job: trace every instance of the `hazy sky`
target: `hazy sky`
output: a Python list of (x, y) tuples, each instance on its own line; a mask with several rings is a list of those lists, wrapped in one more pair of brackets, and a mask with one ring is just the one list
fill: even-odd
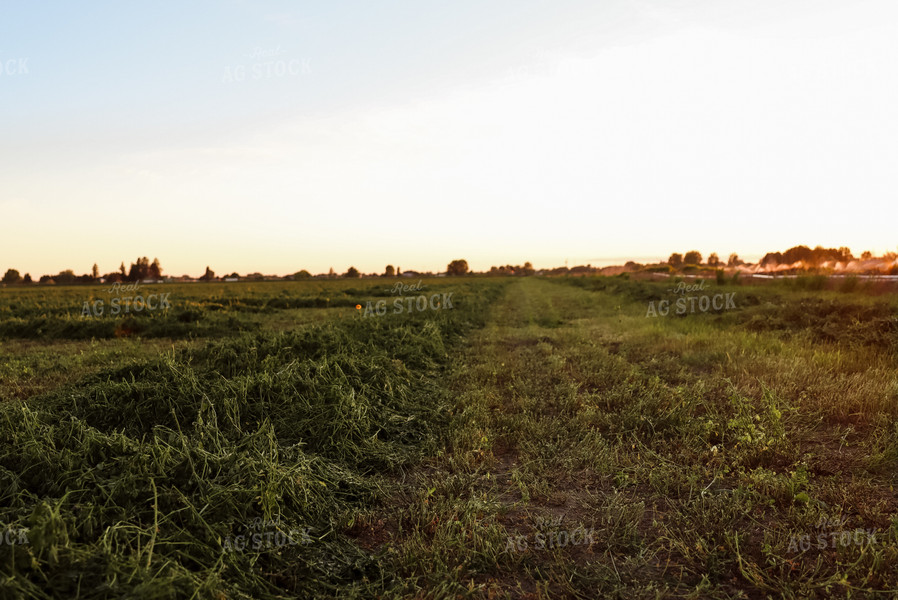
[(200, 275), (207, 264), (219, 273), (359, 270), (382, 272), (386, 263), (417, 270), (443, 270), (451, 259), (466, 258), (474, 270), (529, 261), (538, 267), (656, 258), (692, 249), (747, 258), (799, 244), (849, 247), (878, 253), (898, 249), (898, 4), (892, 0), (702, 0), (306, 2), (232, 0), (217, 2), (5, 2), (0, 27), (0, 272), (12, 267), (36, 276), (69, 268), (84, 274), (95, 261), (104, 273), (144, 255), (159, 258), (165, 273)]

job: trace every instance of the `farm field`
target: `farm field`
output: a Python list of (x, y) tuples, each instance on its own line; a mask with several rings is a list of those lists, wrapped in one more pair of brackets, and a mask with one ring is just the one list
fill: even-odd
[[(633, 281), (625, 278), (437, 278), (424, 280), (422, 292), (406, 292), (395, 312), (394, 279), (141, 286), (141, 293), (169, 294), (170, 309), (83, 316), (84, 302), (109, 304), (108, 286), (0, 289), (0, 598), (620, 598), (892, 597), (898, 593), (898, 295), (877, 283), (845, 283), (828, 290), (823, 279), (804, 279), (752, 287), (731, 281), (706, 281), (703, 291), (674, 292), (676, 282)], [(703, 295), (730, 299), (676, 314), (676, 299)], [(404, 297), (426, 295), (428, 305), (405, 304)]]

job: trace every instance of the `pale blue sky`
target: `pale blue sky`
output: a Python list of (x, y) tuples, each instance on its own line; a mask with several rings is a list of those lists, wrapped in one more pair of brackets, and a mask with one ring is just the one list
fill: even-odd
[(389, 263), (408, 269), (442, 270), (451, 259), (465, 257), (474, 269), (531, 260), (538, 268), (624, 257), (659, 257), (690, 249), (749, 257), (799, 244), (837, 246), (881, 252), (898, 248), (896, 186), (898, 182), (898, 6), (889, 1), (779, 0), (614, 0), (607, 2), (160, 2), (6, 3), (0, 25), (0, 133), (0, 266), (38, 275), (71, 268), (82, 274), (96, 261), (104, 273), (144, 255), (159, 257), (166, 274), (200, 274), (208, 263), (217, 272), (291, 273), (299, 269), (381, 271)]

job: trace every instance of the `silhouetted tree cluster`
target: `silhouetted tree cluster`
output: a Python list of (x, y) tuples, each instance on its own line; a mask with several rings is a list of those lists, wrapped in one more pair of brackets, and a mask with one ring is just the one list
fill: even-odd
[(137, 262), (131, 264), (126, 280), (131, 282), (140, 281), (146, 279), (161, 279), (161, 269), (158, 258), (154, 258), (152, 264), (147, 257), (137, 258)]
[(209, 266), (207, 266), (204, 275), (199, 278), (202, 281), (211, 281), (215, 279), (215, 275), (214, 271), (211, 270)]
[(1, 281), (5, 284), (15, 284), (21, 282), (21, 277), (19, 271), (15, 269), (8, 269), (4, 275)]
[(447, 275), (464, 275), (468, 273), (469, 269), (468, 262), (464, 259), (457, 259), (450, 262), (447, 267)]
[(70, 268), (57, 274), (53, 279), (59, 284), (70, 284), (76, 282), (78, 278)]
[[(513, 266), (511, 265), (499, 266), (501, 267), (492, 266), (489, 272), (490, 275), (509, 275), (526, 276), (533, 275), (535, 271), (531, 263), (528, 261), (522, 266), (517, 265)], [(567, 268), (564, 268), (566, 273)]]
[(804, 262), (806, 265), (817, 266), (825, 262), (832, 261), (847, 262), (854, 259), (848, 247), (832, 248), (825, 248), (818, 246), (812, 250), (806, 246), (800, 245), (789, 249), (784, 252), (767, 253), (761, 260), (759, 264), (763, 267), (783, 265), (790, 265), (800, 261)]
[[(684, 254), (676, 253), (672, 253), (668, 259), (667, 264), (675, 268), (679, 268), (685, 266), (698, 266), (702, 265), (702, 254), (696, 250), (691, 250)], [(705, 264), (711, 267), (718, 267), (724, 265), (717, 253), (710, 253)], [(737, 254), (731, 254), (726, 266), (737, 266), (737, 264), (745, 264), (739, 260)]]

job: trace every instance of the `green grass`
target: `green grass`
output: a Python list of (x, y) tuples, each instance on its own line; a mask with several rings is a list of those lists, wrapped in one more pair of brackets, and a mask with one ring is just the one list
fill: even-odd
[[(134, 291), (110, 293), (112, 286), (20, 287), (5, 289), (0, 294), (0, 339), (79, 340), (127, 337), (189, 339), (226, 336), (269, 329), (274, 326), (291, 325), (291, 319), (309, 320), (309, 308), (324, 312), (328, 318), (355, 314), (354, 307), (369, 300), (391, 297), (391, 288), (399, 278), (385, 278), (381, 280), (307, 280), (292, 282), (192, 283), (146, 284)], [(126, 312), (124, 298), (168, 293), (169, 308)], [(422, 295), (453, 291), (460, 295), (472, 285), (462, 281), (449, 286), (444, 278), (422, 279)], [(120, 302), (118, 314), (113, 314), (112, 301), (116, 297)], [(102, 314), (93, 309), (95, 302), (102, 302)]]
[[(290, 597), (473, 598), (723, 598), (890, 597), (898, 591), (898, 480), (898, 362), (895, 294), (857, 284), (832, 290), (815, 282), (756, 286), (711, 282), (705, 293), (736, 293), (736, 310), (646, 318), (646, 303), (671, 298), (670, 283), (609, 278), (449, 279), (428, 280), (424, 294), (453, 291), (455, 309), (365, 318), (353, 306), (389, 297), (390, 282), (315, 282), (192, 287), (200, 323), (213, 323), (217, 313), (242, 322), (242, 330), (209, 326), (157, 338), (135, 334), (87, 341), (43, 334), (28, 340), (7, 335), (0, 378), (11, 384), (0, 405), (0, 527), (29, 528), (30, 545), (0, 546), (0, 597), (286, 598)], [(259, 519), (286, 533), (308, 532), (299, 542), (272, 548), (223, 551), (236, 536), (257, 534)], [(21, 318), (48, 318), (51, 306), (75, 306), (80, 296), (55, 300), (48, 291), (40, 314), (23, 298), (0, 297)], [(302, 307), (311, 298), (331, 298), (337, 305)]]
[[(148, 358), (135, 351), (129, 361), (96, 347), (90, 360), (61, 359), (73, 370), (106, 356), (113, 363), (37, 396), (3, 402), (0, 411), (0, 522), (6, 528), (28, 528), (30, 544), (0, 547), (0, 595), (7, 597), (224, 597), (347, 596), (387, 581), (378, 563), (346, 534), (356, 511), (375, 504), (386, 486), (384, 477), (437, 450), (445, 432), (447, 392), (440, 384), (452, 348), (459, 344), (464, 333), (482, 322), (486, 306), (500, 291), (499, 283), (457, 288), (454, 309), (362, 319), (353, 308), (342, 318), (285, 332), (234, 335), (168, 350)], [(308, 540), (302, 543), (225, 552), (226, 540), (252, 535), (257, 519), (284, 524), (281, 532), (308, 531)], [(30, 358), (38, 363), (48, 357), (35, 353)]]
[[(369, 517), (373, 527), (389, 534), (382, 546), (382, 559), (404, 580), (403, 597), (692, 597), (696, 598), (865, 596), (898, 591), (898, 520), (894, 517), (898, 383), (893, 358), (863, 344), (809, 343), (809, 338), (756, 332), (740, 325), (744, 316), (697, 315), (683, 318), (646, 319), (645, 300), (661, 290), (634, 281), (634, 288), (584, 293), (580, 288), (607, 282), (572, 279), (573, 287), (530, 279), (515, 283), (495, 310), (491, 325), (474, 335), (464, 363), (457, 368), (454, 443), (417, 472), (416, 485), (398, 492), (390, 507)], [(547, 523), (557, 531), (594, 530), (594, 544), (550, 549), (537, 547)], [(857, 529), (876, 530), (876, 546), (830, 543)], [(805, 552), (791, 542), (805, 535), (816, 542)], [(844, 521), (835, 532), (817, 525)], [(818, 549), (820, 534), (829, 542)]]

